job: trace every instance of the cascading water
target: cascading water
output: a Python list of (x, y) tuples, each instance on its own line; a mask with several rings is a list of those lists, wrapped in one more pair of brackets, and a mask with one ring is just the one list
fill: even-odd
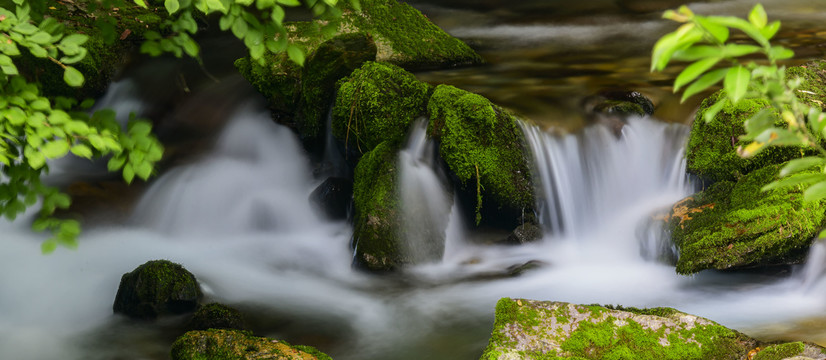
[(408, 141), (405, 147), (399, 154), (399, 185), (403, 217), (403, 236), (406, 241), (408, 255), (414, 259), (440, 259), (444, 253), (445, 232), (447, 227), (452, 205), (452, 199), (446, 187), (446, 180), (440, 175), (435, 143), (426, 137), (427, 125), (426, 119), (420, 119), (414, 123), (408, 135)]
[[(478, 359), (490, 334), (495, 301), (504, 296), (587, 303), (620, 304), (628, 306), (669, 306), (706, 317), (751, 334), (772, 337), (774, 326), (821, 314), (826, 308), (816, 245), (805, 271), (791, 277), (705, 272), (689, 278), (676, 275), (673, 267), (640, 256), (640, 226), (653, 212), (676, 201), (693, 190), (685, 181), (682, 148), (688, 128), (647, 119), (630, 119), (619, 138), (598, 125), (576, 135), (552, 136), (532, 126), (524, 129), (532, 145), (545, 197), (541, 216), (550, 233), (540, 242), (521, 246), (485, 246), (464, 240), (474, 234), (463, 230), (456, 209), (450, 210), (450, 198), (425, 160), (432, 159), (423, 132), (424, 124), (417, 124), (401, 160), (403, 187), (416, 200), (435, 200), (435, 211), (422, 204), (425, 224), (448, 221), (443, 262), (423, 265), (397, 276), (373, 277), (352, 269), (349, 224), (322, 220), (313, 213), (306, 199), (318, 181), (313, 179), (308, 161), (291, 131), (272, 123), (262, 103), (249, 102), (236, 110), (211, 150), (193, 162), (175, 167), (153, 182), (136, 209), (129, 223), (84, 228), (78, 251), (60, 250), (49, 256), (40, 255), (40, 243), (46, 235), (32, 233), (25, 217), (0, 224), (3, 240), (0, 267), (0, 359), (168, 359), (169, 344), (181, 333), (185, 318), (176, 317), (149, 323), (131, 321), (111, 312), (120, 276), (150, 259), (168, 259), (182, 264), (196, 275), (211, 299), (240, 308), (252, 320), (254, 333), (318, 347), (338, 360)], [(515, 278), (498, 276), (510, 266), (536, 260), (548, 265)], [(641, 231), (657, 241), (656, 231)]]

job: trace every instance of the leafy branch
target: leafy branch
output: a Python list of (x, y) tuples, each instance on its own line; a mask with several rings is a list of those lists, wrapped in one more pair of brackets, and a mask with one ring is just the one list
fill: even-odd
[[(802, 146), (812, 149), (813, 155), (791, 160), (780, 170), (779, 179), (765, 186), (762, 191), (793, 186), (803, 186), (804, 201), (816, 201), (826, 198), (826, 151), (820, 142), (826, 137), (826, 116), (820, 106), (810, 106), (797, 98), (796, 94), (802, 82), (800, 78), (787, 79), (785, 68), (778, 62), (794, 57), (793, 51), (782, 46), (773, 45), (769, 42), (778, 32), (781, 25), (779, 21), (768, 22), (767, 15), (762, 5), (756, 4), (748, 15), (748, 20), (726, 16), (697, 16), (686, 6), (664, 12), (663, 17), (683, 24), (677, 30), (661, 37), (653, 48), (651, 71), (662, 71), (671, 60), (690, 62), (674, 80), (674, 93), (683, 89), (682, 101), (722, 82), (725, 94), (705, 111), (704, 121), (709, 122), (728, 104), (735, 104), (744, 99), (766, 99), (771, 106), (753, 115), (744, 124), (744, 139), (752, 142), (736, 150), (741, 157), (751, 157), (770, 146)], [(748, 36), (750, 43), (738, 43), (730, 40), (731, 30), (737, 30)], [(760, 54), (766, 59), (760, 62), (751, 59)], [(816, 167), (820, 172), (803, 172)], [(820, 236), (826, 236), (826, 230)]]

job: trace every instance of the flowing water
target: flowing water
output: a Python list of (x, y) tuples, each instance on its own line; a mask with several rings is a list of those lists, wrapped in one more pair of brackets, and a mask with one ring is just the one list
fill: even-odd
[[(526, 123), (522, 128), (532, 146), (540, 196), (539, 215), (547, 234), (540, 242), (521, 246), (482, 246), (472, 239), (482, 235), (468, 229), (450, 198), (420, 124), (413, 129), (407, 149), (401, 155), (403, 185), (409, 199), (429, 200), (409, 216), (437, 228), (447, 227), (443, 261), (414, 267), (390, 276), (372, 276), (352, 269), (351, 228), (346, 222), (330, 222), (316, 215), (308, 204), (308, 195), (323, 179), (313, 178), (314, 168), (292, 131), (272, 123), (266, 108), (248, 88), (228, 87), (238, 81), (224, 79), (222, 97), (190, 97), (175, 115), (188, 122), (225, 124), (206, 152), (179, 160), (149, 185), (126, 221), (86, 225), (77, 251), (62, 249), (47, 257), (40, 254), (40, 242), (47, 236), (30, 231), (31, 213), (12, 222), (0, 221), (0, 359), (168, 359), (170, 345), (183, 330), (186, 317), (171, 317), (152, 322), (136, 322), (111, 313), (120, 276), (151, 259), (168, 259), (182, 264), (198, 277), (208, 298), (242, 309), (254, 333), (318, 347), (338, 359), (478, 359), (490, 334), (495, 303), (501, 296), (643, 307), (670, 306), (714, 320), (763, 339), (790, 337), (826, 344), (826, 327), (822, 326), (826, 300), (826, 247), (817, 243), (806, 265), (787, 272), (705, 272), (689, 277), (676, 275), (668, 261), (670, 248), (654, 215), (696, 189), (684, 174), (683, 148), (688, 127), (645, 118), (631, 119), (619, 134), (595, 124), (574, 134), (560, 135)], [(137, 111), (146, 110), (140, 92), (124, 91), (111, 105)], [(508, 277), (509, 268), (530, 262), (543, 265), (518, 277)], [(75, 168), (54, 163), (54, 176), (61, 177), (60, 168)], [(420, 217), (423, 210), (440, 216)], [(574, 84), (582, 74), (566, 78)]]

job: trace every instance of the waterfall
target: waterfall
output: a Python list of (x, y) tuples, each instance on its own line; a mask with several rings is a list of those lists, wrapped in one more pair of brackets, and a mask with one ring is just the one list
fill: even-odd
[(539, 182), (538, 208), (540, 221), (547, 231), (555, 237), (578, 238), (600, 227), (595, 225), (608, 220), (646, 199), (667, 199), (690, 193), (685, 173), (684, 147), (689, 129), (685, 125), (664, 123), (645, 118), (631, 118), (618, 136), (606, 127), (599, 125), (588, 127), (581, 134), (553, 135), (542, 131), (539, 127), (523, 124), (523, 129), (534, 157), (535, 169)]
[(451, 213), (452, 201), (445, 176), (441, 174), (436, 144), (426, 136), (427, 124), (426, 119), (419, 119), (412, 125), (406, 145), (399, 153), (398, 165), (399, 169), (399, 185), (404, 225), (402, 227), (408, 254), (415, 259), (440, 259), (444, 252), (444, 243), (446, 230)]
[(797, 275), (801, 284), (800, 288), (806, 292), (811, 292), (817, 289), (823, 290), (823, 287), (826, 286), (823, 282), (823, 276), (826, 271), (826, 241), (815, 239), (815, 241), (811, 247), (806, 261), (798, 275)]

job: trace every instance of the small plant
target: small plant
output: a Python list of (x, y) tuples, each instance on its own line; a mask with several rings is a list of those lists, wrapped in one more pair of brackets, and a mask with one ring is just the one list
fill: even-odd
[[(781, 25), (779, 21), (768, 22), (766, 13), (762, 5), (757, 3), (749, 13), (748, 20), (727, 16), (706, 16), (696, 15), (686, 6), (664, 12), (663, 17), (683, 24), (677, 30), (661, 37), (653, 48), (651, 71), (661, 71), (673, 60), (692, 62), (674, 80), (674, 91), (683, 91), (682, 101), (722, 82), (725, 95), (707, 109), (703, 117), (706, 122), (712, 121), (720, 110), (728, 104), (735, 104), (744, 99), (759, 98), (769, 100), (770, 106), (755, 114), (744, 123), (745, 131), (744, 139), (751, 141), (748, 145), (738, 148), (738, 155), (749, 158), (769, 146), (802, 146), (811, 148), (814, 155), (791, 160), (780, 170), (779, 179), (765, 186), (763, 191), (781, 187), (804, 186), (804, 201), (815, 201), (826, 198), (826, 151), (821, 144), (820, 139), (826, 138), (826, 116), (820, 107), (813, 107), (799, 100), (796, 94), (801, 83), (799, 78), (786, 79), (785, 67), (777, 62), (794, 57), (793, 51), (782, 46), (773, 45), (769, 42), (777, 33)], [(750, 38), (750, 43), (739, 43), (730, 40), (731, 30), (739, 30)], [(821, 171), (816, 173), (801, 172), (816, 167)], [(761, 55), (766, 58), (762, 61), (753, 60), (755, 55)], [(820, 236), (826, 236), (826, 230)]]

